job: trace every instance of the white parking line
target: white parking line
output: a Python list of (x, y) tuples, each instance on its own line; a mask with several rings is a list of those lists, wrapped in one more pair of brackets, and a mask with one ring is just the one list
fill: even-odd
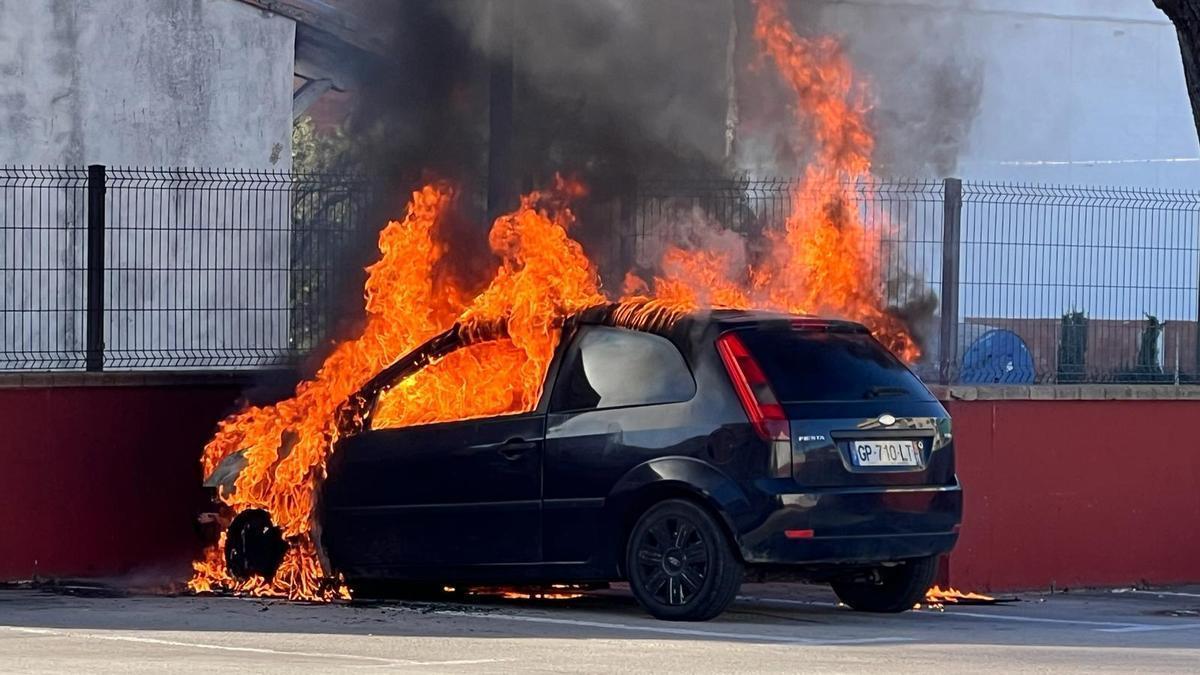
[(436, 661), (421, 661), (325, 652), (304, 652), (252, 647), (245, 647), (122, 635), (113, 635), (75, 631), (13, 626), (0, 626), (10, 632), (58, 637), (99, 640), (223, 651), (283, 656), (360, 661), (389, 666), (414, 666), (471, 665), (501, 662), (507, 659), (483, 659)]
[[(428, 613), (449, 616), (560, 625), (693, 637), (730, 639), (743, 641), (814, 645), (867, 644), (911, 641), (912, 638), (897, 636), (879, 636), (859, 638), (803, 638), (793, 636), (705, 630), (682, 628), (663, 625), (647, 625), (560, 618), (504, 613), (480, 613), (452, 610), (436, 610)], [(400, 611), (420, 611), (401, 608)]]
[(967, 612), (954, 610), (937, 614), (943, 616), (963, 616), (977, 618), (1034, 623), (1044, 623), (1089, 626), (1096, 632), (1117, 633), (1128, 633), (1185, 630), (1200, 628), (1200, 623), (1176, 624), (1155, 624), (1132, 622), (1115, 622), (1062, 619)]
[(1180, 597), (1200, 598), (1200, 593), (1175, 592), (1167, 591), (1160, 591), (1133, 589), (1121, 591), (1122, 592), (1144, 594), (1150, 595)]
[(1116, 633), (1128, 633), (1149, 632), (1200, 629), (1200, 623), (1191, 623), (1187, 624), (1140, 624), (1122, 628), (1097, 629), (1101, 632)]

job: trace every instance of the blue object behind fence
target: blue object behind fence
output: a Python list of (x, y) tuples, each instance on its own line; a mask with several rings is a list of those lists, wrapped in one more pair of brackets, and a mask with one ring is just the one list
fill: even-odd
[(1020, 336), (1010, 330), (994, 329), (986, 332), (973, 342), (964, 355), (959, 378), (960, 382), (966, 384), (1032, 384), (1035, 379), (1035, 369), (1031, 353)]

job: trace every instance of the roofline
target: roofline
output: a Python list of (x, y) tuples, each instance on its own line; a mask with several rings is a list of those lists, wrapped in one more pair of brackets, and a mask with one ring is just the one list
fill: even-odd
[(354, 13), (341, 9), (321, 0), (237, 0), (258, 9), (282, 16), (309, 27), (326, 33), (341, 42), (377, 56), (388, 56), (389, 51), (387, 42), (379, 37), (378, 32), (370, 23)]

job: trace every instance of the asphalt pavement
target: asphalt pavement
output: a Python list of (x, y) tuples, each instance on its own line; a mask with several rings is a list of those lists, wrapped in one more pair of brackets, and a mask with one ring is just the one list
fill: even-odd
[(288, 672), (308, 671), (515, 672), (859, 672), (864, 671), (1033, 672), (1195, 672), (1200, 670), (1200, 588), (1131, 589), (1019, 595), (1020, 601), (997, 606), (927, 608), (898, 615), (867, 615), (838, 606), (830, 590), (817, 586), (748, 584), (731, 610), (714, 621), (696, 624), (655, 621), (641, 612), (625, 589), (618, 587), (567, 600), (509, 600), (491, 596), (425, 600), (366, 600), (324, 605), (246, 598), (134, 595), (88, 589), (44, 590), (25, 588), (0, 589), (0, 672)]

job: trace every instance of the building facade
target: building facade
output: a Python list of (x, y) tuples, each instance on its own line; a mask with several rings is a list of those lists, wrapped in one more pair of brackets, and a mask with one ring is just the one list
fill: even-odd
[(1175, 29), (1150, 0), (842, 0), (819, 3), (820, 27), (845, 36), (857, 63), (861, 64), (876, 89), (881, 149), (893, 156), (891, 175), (921, 173), (937, 178), (951, 173), (974, 180), (1191, 189), (1200, 183), (1200, 146), (1188, 99)]

